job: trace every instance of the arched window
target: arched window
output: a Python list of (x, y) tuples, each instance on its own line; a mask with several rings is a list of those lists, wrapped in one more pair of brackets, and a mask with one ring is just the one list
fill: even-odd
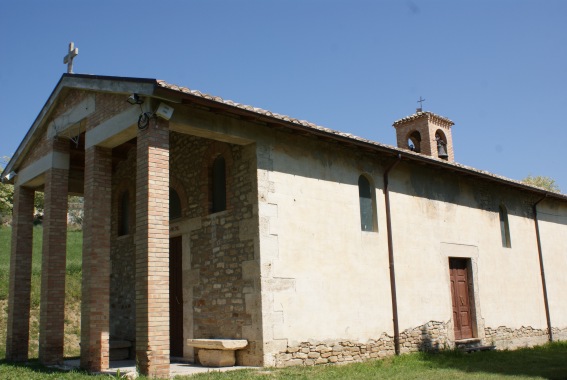
[(421, 151), (421, 136), (419, 132), (417, 131), (413, 131), (410, 135), (409, 133), (407, 144), (409, 149), (418, 153), (422, 152)]
[(129, 234), (130, 214), (130, 207), (129, 192), (125, 191), (120, 195), (119, 202), (119, 209), (118, 232), (118, 236), (121, 236)]
[(212, 213), (214, 213), (226, 210), (226, 165), (224, 157), (219, 156), (213, 161), (212, 172)]
[(376, 224), (375, 209), (373, 193), (372, 188), (368, 179), (363, 175), (361, 175), (358, 180), (360, 210), (361, 230), (364, 231), (376, 231)]
[(510, 248), (511, 246), (510, 232), (508, 218), (508, 214), (505, 206), (500, 204), (499, 209), (499, 214), (501, 234), (502, 244), (503, 247)]
[(172, 220), (182, 217), (182, 206), (180, 197), (176, 190), (170, 187), (169, 192), (169, 219)]

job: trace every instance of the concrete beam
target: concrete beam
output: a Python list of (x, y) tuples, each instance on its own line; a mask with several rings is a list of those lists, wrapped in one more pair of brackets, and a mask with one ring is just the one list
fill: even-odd
[(52, 168), (59, 169), (64, 169), (68, 170), (70, 165), (70, 157), (68, 153), (54, 151), (47, 154), (36, 161), (19, 172), (16, 181), (18, 185), (27, 186), (34, 188), (44, 183), (43, 176), (47, 170)]
[[(177, 107), (169, 123), (171, 131), (182, 133), (215, 140), (238, 145), (247, 145), (255, 141), (254, 132), (257, 128), (241, 128), (244, 121), (226, 116), (200, 110)], [(253, 127), (253, 124), (248, 125)]]
[(102, 123), (93, 129), (86, 132), (85, 150), (93, 146), (98, 146), (108, 148), (113, 148), (136, 137), (137, 131), (136, 125), (141, 111), (138, 107), (132, 107)]
[(81, 126), (77, 129), (70, 128), (95, 112), (96, 104), (94, 95), (90, 95), (84, 100), (66, 112), (49, 123), (48, 128), (48, 138), (52, 138), (56, 136), (73, 137), (78, 135), (84, 131), (84, 127)]

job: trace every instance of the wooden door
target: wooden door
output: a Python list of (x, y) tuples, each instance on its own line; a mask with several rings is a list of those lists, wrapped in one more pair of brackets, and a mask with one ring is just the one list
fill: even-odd
[(170, 277), (170, 284), (169, 288), (170, 292), (170, 356), (183, 357), (183, 309), (182, 286), (182, 236), (170, 238), (170, 259), (169, 263)]
[(468, 259), (449, 258), (450, 270), (450, 275), (453, 315), (455, 333), (455, 339), (457, 340), (473, 338), (472, 321), (469, 292), (468, 271), (467, 269)]

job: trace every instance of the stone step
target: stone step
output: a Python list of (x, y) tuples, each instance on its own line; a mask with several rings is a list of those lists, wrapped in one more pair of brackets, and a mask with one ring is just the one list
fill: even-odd
[(470, 353), (480, 351), (486, 351), (495, 350), (495, 346), (493, 345), (489, 345), (491, 346), (478, 346), (463, 348), (462, 350), (467, 353)]
[(468, 348), (477, 347), (481, 346), (481, 339), (473, 338), (471, 339), (464, 339), (455, 341), (455, 346), (458, 348)]

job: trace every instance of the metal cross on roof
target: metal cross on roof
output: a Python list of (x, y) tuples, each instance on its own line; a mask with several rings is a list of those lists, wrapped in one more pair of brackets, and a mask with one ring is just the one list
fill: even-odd
[(422, 99), (421, 95), (419, 99), (417, 102), (421, 104), (420, 105), (419, 109), (421, 110), (423, 109), (422, 107), (422, 103), (427, 99)]
[(70, 41), (68, 54), (64, 57), (64, 61), (63, 59), (64, 64), (67, 64), (67, 73), (73, 73), (73, 60), (78, 54), (78, 48), (75, 48), (73, 42), (71, 42)]

